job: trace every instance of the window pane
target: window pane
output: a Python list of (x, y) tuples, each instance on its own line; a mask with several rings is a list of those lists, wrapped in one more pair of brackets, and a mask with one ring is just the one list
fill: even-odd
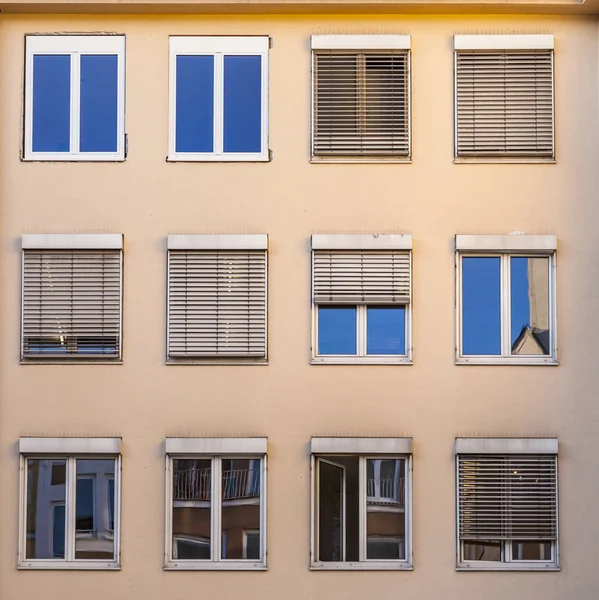
[(318, 306), (318, 354), (323, 355), (356, 355), (356, 317), (357, 311), (355, 306), (337, 307), (330, 307)]
[(405, 504), (405, 459), (367, 459), (367, 558), (382, 560), (405, 560), (406, 509)]
[(70, 91), (71, 59), (70, 55), (34, 55), (33, 60), (33, 133), (32, 148), (34, 152), (70, 152)]
[(82, 55), (80, 61), (81, 81), (80, 104), (80, 152), (117, 152), (118, 75), (118, 55)]
[(501, 355), (501, 349), (500, 258), (496, 257), (464, 257), (461, 264), (462, 276), (462, 354), (467, 355)]
[(114, 485), (110, 494), (110, 483), (114, 481), (115, 471), (115, 459), (76, 459), (76, 504), (75, 508), (76, 526), (75, 559), (100, 560), (112, 560), (114, 556), (113, 516), (114, 512)]
[(468, 561), (501, 561), (501, 542), (497, 540), (479, 540), (475, 541), (468, 541), (463, 543), (463, 560)]
[(510, 257), (510, 292), (511, 314), (511, 353), (515, 355), (550, 355), (550, 323), (549, 300), (549, 258)]
[(244, 558), (252, 560), (260, 560), (260, 537), (259, 530), (255, 532), (245, 532), (245, 536), (246, 544), (245, 554)]
[(260, 532), (260, 507), (261, 497), (260, 493), (261, 463), (260, 459), (222, 459), (222, 509), (221, 513), (222, 523), (222, 550), (221, 554), (223, 559), (243, 559), (244, 530), (251, 529)]
[(224, 152), (261, 152), (262, 102), (261, 79), (261, 56), (224, 56)]
[(64, 558), (65, 540), (65, 499), (66, 487), (63, 475), (66, 468), (66, 460), (51, 460), (27, 459), (26, 549), (25, 554), (27, 559), (41, 559)]
[(523, 541), (516, 541), (512, 543), (512, 560), (535, 560), (552, 561), (552, 546), (551, 542)]
[[(211, 520), (211, 459), (194, 460), (173, 459), (173, 466), (173, 558), (206, 560), (210, 560)], [(179, 555), (179, 551), (183, 552), (183, 556)]]
[(405, 355), (405, 307), (367, 307), (367, 354), (378, 355)]
[(176, 152), (204, 152), (209, 153), (214, 151), (214, 56), (176, 56)]

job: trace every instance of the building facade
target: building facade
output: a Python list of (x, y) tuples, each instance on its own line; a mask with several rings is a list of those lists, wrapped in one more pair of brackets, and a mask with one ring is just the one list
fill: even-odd
[(596, 443), (599, 420), (593, 347), (599, 299), (599, 265), (594, 256), (599, 182), (599, 6), (593, 1), (480, 3), (318, 2), (32, 2), (0, 1), (0, 248), (0, 325), (0, 597), (7, 600), (42, 597), (48, 600), (223, 597), (361, 598), (368, 596), (594, 599), (599, 595)]

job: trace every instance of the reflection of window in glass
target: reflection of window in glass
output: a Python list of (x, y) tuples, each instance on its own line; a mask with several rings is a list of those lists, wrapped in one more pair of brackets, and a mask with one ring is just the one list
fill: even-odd
[(517, 563), (523, 566), (533, 567), (537, 564), (555, 566), (557, 561), (557, 464), (555, 455), (470, 455), (460, 454), (458, 458), (458, 520), (461, 563), (465, 566), (485, 567), (485, 563)]
[(256, 562), (263, 561), (262, 540), (264, 526), (262, 512), (262, 458), (233, 457), (191, 458), (171, 458), (172, 493), (171, 522), (172, 540), (170, 553), (172, 560), (215, 561), (246, 560)]
[(459, 260), (460, 272), (459, 290), (460, 294), (460, 357), (518, 358), (541, 359), (546, 363), (554, 361), (553, 288), (552, 256), (527, 256), (512, 254), (486, 255), (473, 255), (462, 253)]
[(70, 457), (62, 459), (46, 459), (30, 458), (25, 460), (26, 472), (25, 508), (26, 512), (25, 533), (26, 540), (24, 556), (25, 561), (38, 561), (50, 559), (60, 559), (68, 562), (78, 560), (114, 562), (116, 558), (114, 542), (115, 494), (115, 458), (85, 458)]
[(328, 455), (315, 458), (315, 503), (314, 560), (316, 564), (334, 562), (359, 563), (371, 561), (406, 561), (408, 555), (406, 549), (407, 538), (406, 485), (406, 466), (408, 458), (400, 457), (370, 458), (356, 455)]

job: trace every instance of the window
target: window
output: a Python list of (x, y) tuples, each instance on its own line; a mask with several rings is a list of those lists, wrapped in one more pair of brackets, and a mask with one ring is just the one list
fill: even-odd
[(21, 471), (21, 512), (19, 552), (19, 568), (82, 569), (119, 569), (120, 469), (121, 438), (20, 438)]
[(392, 159), (410, 160), (410, 36), (402, 35), (312, 35), (313, 63), (313, 121), (312, 152), (313, 160), (367, 159), (381, 161)]
[(74, 161), (116, 161), (125, 159), (124, 107), (125, 103), (125, 37), (120, 35), (26, 35), (25, 131), (24, 160)]
[(29, 234), (22, 236), (23, 264), (21, 362), (60, 361), (70, 360), (85, 361), (120, 361), (121, 353), (122, 255), (122, 234), (47, 235)]
[(411, 460), (412, 438), (311, 438), (312, 467), (312, 529), (311, 568), (316, 569), (411, 569)]
[(557, 467), (557, 439), (518, 439), (458, 438), (456, 442), (458, 489), (458, 568), (469, 569), (513, 570), (524, 569), (554, 570), (558, 568)]
[(312, 363), (411, 363), (411, 235), (312, 235), (313, 270), (313, 324)]
[(245, 37), (184, 37), (172, 36), (170, 40), (170, 116), (169, 161), (268, 161), (268, 60), (269, 38), (265, 36)]
[(268, 239), (266, 235), (174, 235), (168, 237), (168, 321), (167, 362), (266, 362), (267, 354), (267, 255)]
[(461, 35), (455, 37), (455, 82), (456, 88), (455, 157), (462, 158), (507, 159), (511, 161), (537, 159), (552, 161), (554, 157), (553, 68), (553, 35)]
[(556, 364), (555, 258), (556, 236), (529, 236), (523, 235), (483, 236), (456, 235), (459, 339), (457, 363), (518, 364)]
[(167, 467), (167, 524), (165, 569), (200, 570), (214, 569), (249, 570), (266, 569), (266, 438), (166, 438)]

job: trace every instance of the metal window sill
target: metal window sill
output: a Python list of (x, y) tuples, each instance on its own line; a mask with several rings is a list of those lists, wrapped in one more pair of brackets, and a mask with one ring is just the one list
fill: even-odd
[(311, 359), (310, 365), (395, 365), (412, 365), (413, 361), (405, 357), (399, 358), (379, 358), (375, 359), (368, 357), (354, 357), (332, 358), (326, 358), (319, 357)]
[(241, 571), (257, 571), (262, 572), (267, 571), (267, 567), (265, 563), (260, 563), (228, 561), (220, 561), (216, 562), (208, 561), (181, 561), (177, 562), (170, 562), (164, 565), (163, 570), (166, 571)]
[(390, 164), (411, 164), (412, 160), (411, 157), (341, 157), (311, 157), (310, 162), (312, 164)]
[(494, 366), (501, 365), (524, 366), (558, 366), (559, 362), (555, 359), (551, 358), (540, 359), (507, 357), (501, 358), (474, 358), (458, 358), (454, 361), (456, 365), (479, 365)]
[(81, 162), (94, 163), (122, 163), (126, 162), (125, 156), (117, 156), (113, 155), (108, 157), (97, 156), (73, 155), (62, 156), (58, 155), (46, 155), (42, 156), (30, 156), (21, 158), (21, 162), (32, 163), (38, 162), (41, 163), (77, 163)]
[(164, 362), (166, 366), (268, 366), (269, 363), (267, 359), (244, 359), (246, 358), (237, 359), (225, 358), (221, 359), (215, 358), (217, 359), (168, 359)]
[(269, 155), (258, 156), (254, 155), (246, 157), (238, 155), (228, 157), (225, 155), (216, 155), (196, 156), (192, 155), (188, 156), (182, 155), (169, 155), (166, 159), (166, 163), (266, 163), (273, 162)]
[(113, 563), (93, 561), (74, 561), (47, 560), (43, 561), (24, 561), (17, 565), (17, 569), (22, 570), (95, 570), (120, 571), (122, 566), (118, 563)]
[(453, 161), (456, 164), (536, 164), (556, 164), (556, 158), (528, 157), (484, 157), (455, 157)]
[(123, 365), (123, 359), (108, 360), (102, 359), (93, 360), (85, 359), (67, 358), (61, 359), (50, 358), (46, 359), (21, 359), (19, 364), (22, 365), (93, 365)]
[(310, 564), (310, 571), (361, 571), (365, 570), (370, 571), (382, 571), (386, 570), (407, 571), (413, 571), (413, 567), (411, 564), (404, 562), (386, 562), (364, 561), (365, 562), (315, 563)]
[(484, 566), (471, 566), (461, 565), (457, 566), (455, 570), (461, 572), (502, 571), (507, 571), (511, 572), (520, 571), (530, 571), (559, 572), (561, 567), (554, 565), (556, 564), (546, 565), (548, 564), (540, 565), (529, 563), (525, 564), (503, 563), (503, 564)]

